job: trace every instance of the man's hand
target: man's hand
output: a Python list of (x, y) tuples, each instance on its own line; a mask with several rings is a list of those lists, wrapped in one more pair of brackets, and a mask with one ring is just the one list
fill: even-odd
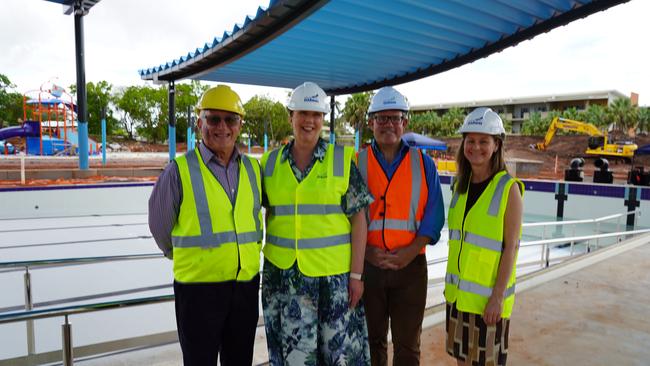
[(364, 290), (364, 285), (363, 281), (358, 280), (350, 278), (349, 281), (348, 291), (349, 293), (349, 307), (352, 309), (356, 307), (363, 294)]
[(383, 260), (385, 256), (385, 252), (382, 250), (374, 246), (368, 245), (367, 245), (365, 249), (365, 260), (367, 261), (371, 264), (376, 267), (382, 268), (381, 263)]
[(410, 245), (405, 247), (400, 248), (385, 254), (383, 264), (387, 269), (397, 270), (401, 269), (407, 266), (418, 255), (419, 251), (419, 247), (414, 245)]

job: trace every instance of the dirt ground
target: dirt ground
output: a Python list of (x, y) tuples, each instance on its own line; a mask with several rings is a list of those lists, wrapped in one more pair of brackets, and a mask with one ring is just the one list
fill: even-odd
[[(532, 150), (530, 144), (535, 144), (542, 141), (544, 137), (532, 136), (507, 136), (505, 144), (506, 157), (538, 161), (542, 162), (540, 174), (534, 178), (556, 180), (564, 180), (564, 170), (568, 168), (572, 159), (579, 157), (585, 158), (584, 173), (585, 181), (592, 181), (593, 173), (595, 169), (594, 163), (596, 159), (592, 157), (586, 157), (585, 151), (587, 148), (588, 136), (556, 136), (545, 151)], [(609, 168), (613, 173), (615, 181), (627, 181), (627, 175), (632, 166), (646, 166), (646, 171), (650, 164), (650, 156), (635, 157), (633, 163), (626, 163), (612, 159), (607, 159), (609, 163)], [(448, 156), (453, 157), (460, 144), (460, 138), (443, 139), (448, 145)], [(636, 138), (635, 143), (640, 147), (650, 143), (650, 136), (641, 136)]]
[[(523, 136), (508, 136), (505, 143), (507, 158), (514, 158), (538, 161), (542, 162), (540, 174), (534, 177), (525, 177), (554, 180), (562, 180), (571, 160), (577, 157), (585, 157), (584, 152), (587, 146), (588, 136), (556, 136), (545, 152), (530, 149), (530, 145), (541, 141), (543, 137)], [(167, 160), (164, 154), (140, 156), (134, 157), (135, 154), (124, 154), (130, 157), (120, 158), (116, 153), (107, 163), (107, 168), (161, 168), (166, 165)], [(44, 157), (40, 159), (29, 159), (26, 169), (76, 169), (79, 162), (75, 159), (61, 159)], [(168, 146), (163, 144), (152, 144), (133, 141), (120, 141), (114, 146), (116, 151), (135, 153), (163, 153), (168, 151)], [(632, 164), (628, 164), (610, 159), (609, 168), (613, 171), (615, 182), (625, 182), (632, 166), (650, 166), (650, 156), (636, 157)], [(453, 160), (460, 143), (460, 138), (442, 138), (448, 145), (448, 153), (436, 155), (440, 158)], [(0, 154), (0, 170), (16, 170), (20, 168), (16, 159), (4, 159)], [(585, 159), (584, 173), (585, 181), (592, 181), (595, 159)], [(52, 181), (30, 182), (34, 184), (50, 184), (83, 183), (83, 180), (67, 181)], [(650, 143), (650, 136), (643, 136), (636, 139), (637, 145), (641, 146)], [(90, 168), (101, 168), (101, 159), (90, 159)], [(186, 150), (186, 143), (178, 143), (176, 149), (180, 152)], [(21, 148), (21, 138), (11, 142)], [(262, 153), (262, 148), (256, 147), (253, 152)], [(92, 181), (103, 180), (96, 177), (88, 179)], [(155, 180), (156, 176), (142, 179)], [(247, 147), (241, 146), (242, 151), (247, 151)], [(0, 182), (5, 186), (11, 182)]]

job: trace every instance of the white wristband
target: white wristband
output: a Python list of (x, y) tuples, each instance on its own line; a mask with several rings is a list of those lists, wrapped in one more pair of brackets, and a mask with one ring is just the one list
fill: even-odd
[(361, 281), (362, 279), (362, 274), (358, 273), (350, 272), (350, 278), (353, 279)]

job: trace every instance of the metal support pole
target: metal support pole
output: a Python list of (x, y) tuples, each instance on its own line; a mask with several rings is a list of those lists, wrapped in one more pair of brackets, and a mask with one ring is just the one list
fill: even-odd
[(72, 334), (71, 325), (68, 321), (68, 317), (66, 314), (65, 318), (65, 322), (62, 326), (62, 346), (63, 366), (73, 366), (73, 353)]
[(336, 140), (335, 131), (335, 97), (333, 94), (330, 99), (330, 144), (335, 144)]
[(641, 190), (636, 187), (627, 187), (626, 190), (626, 198), (623, 205), (627, 206), (628, 215), (627, 216), (626, 225), (629, 230), (633, 229), (635, 224), (635, 214), (631, 212), (636, 211), (636, 208), (640, 206), (640, 196)]
[[(36, 354), (35, 347), (35, 343), (34, 320), (27, 320), (26, 323), (27, 348), (28, 358), (28, 363), (31, 364), (29, 357)], [(31, 285), (31, 275), (29, 272), (29, 267), (25, 267), (24, 282), (25, 308), (26, 311), (29, 311), (33, 309), (33, 303)]]
[(75, 0), (74, 5), (75, 44), (76, 52), (77, 103), (78, 138), (79, 160), (79, 168), (86, 171), (89, 167), (88, 156), (88, 131), (87, 100), (85, 76), (85, 61), (83, 15), (85, 15), (83, 7), (83, 0)]
[(192, 131), (193, 131), (192, 110), (191, 106), (187, 106), (187, 129), (186, 136), (187, 150), (188, 152), (192, 150), (193, 150), (193, 143), (192, 145), (193, 140)]
[(548, 268), (550, 260), (551, 252), (551, 248), (552, 247), (548, 246), (546, 248), (546, 268)]
[[(569, 199), (567, 194), (568, 190), (568, 183), (556, 183), (555, 192), (555, 198), (557, 201), (557, 209), (556, 216), (558, 221), (563, 221), (564, 209), (564, 203)], [(562, 237), (563, 226), (557, 225), (555, 232), (555, 237)]]
[(101, 122), (102, 144), (102, 166), (106, 166), (106, 148), (107, 140), (106, 111), (106, 107), (103, 107), (101, 111)]
[(173, 81), (169, 81), (168, 98), (169, 103), (168, 126), (169, 155), (169, 161), (174, 160), (176, 156), (176, 152), (175, 119), (175, 81), (171, 80)]
[(267, 127), (268, 123), (265, 119), (264, 124), (264, 152), (266, 153), (268, 150), (268, 140)]

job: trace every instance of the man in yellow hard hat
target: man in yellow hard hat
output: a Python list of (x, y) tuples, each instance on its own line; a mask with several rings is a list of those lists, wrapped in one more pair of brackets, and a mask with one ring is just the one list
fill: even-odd
[(159, 177), (149, 200), (149, 227), (156, 242), (167, 258), (173, 259), (175, 304), (178, 332), (185, 365), (215, 365), (218, 356), (222, 365), (251, 365), (252, 361), (254, 340), (259, 310), (258, 299), (260, 254), (262, 234), (260, 209), (261, 201), (261, 175), (258, 161), (240, 153), (236, 145), (245, 113), (239, 96), (227, 86), (219, 85), (208, 90), (203, 94), (196, 109), (202, 140), (197, 148), (171, 162)]

